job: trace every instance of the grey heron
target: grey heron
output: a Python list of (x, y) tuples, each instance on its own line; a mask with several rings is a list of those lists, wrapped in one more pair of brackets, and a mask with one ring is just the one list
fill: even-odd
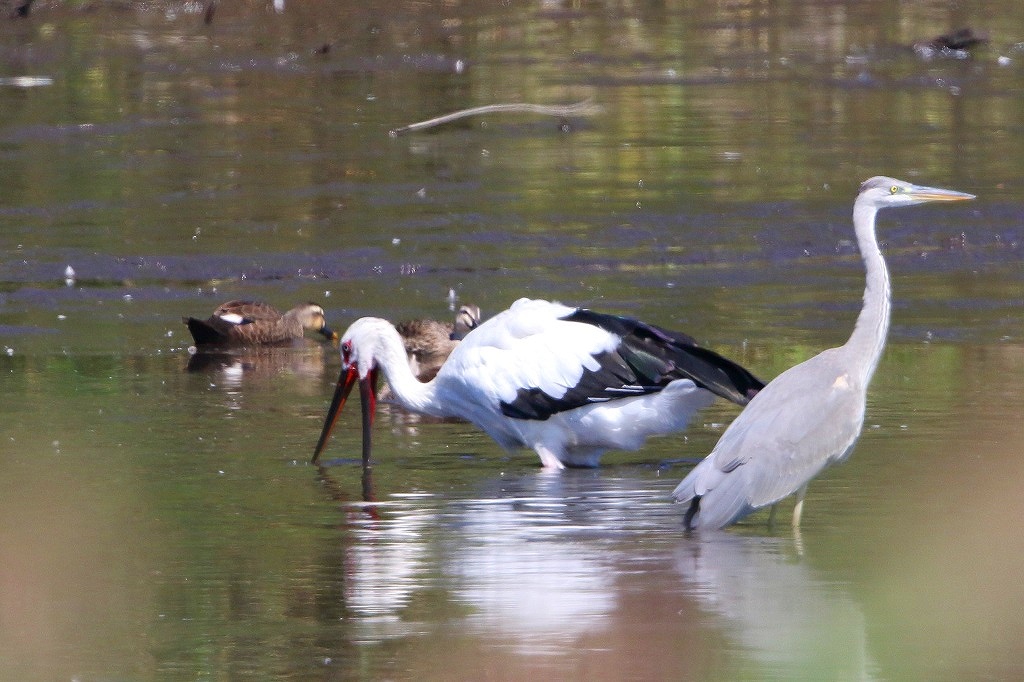
[(687, 528), (724, 528), (756, 510), (771, 505), (796, 492), (797, 497), (792, 526), (798, 528), (808, 483), (827, 467), (848, 457), (861, 432), (865, 413), (867, 387), (879, 361), (885, 343), (891, 307), (889, 275), (875, 235), (876, 213), (881, 209), (929, 202), (970, 200), (976, 197), (962, 192), (920, 186), (880, 175), (864, 182), (854, 204), (853, 219), (857, 242), (866, 270), (866, 284), (861, 311), (849, 340), (783, 372), (759, 392), (726, 430), (711, 453), (690, 472), (671, 494), (677, 502), (690, 504), (683, 520)]

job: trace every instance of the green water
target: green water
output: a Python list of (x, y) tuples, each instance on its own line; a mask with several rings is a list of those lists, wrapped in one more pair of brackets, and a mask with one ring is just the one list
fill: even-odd
[[(1014, 680), (1024, 676), (1020, 518), (1022, 461), (1024, 119), (1024, 11), (1018, 3), (860, 3), (390, 4), (220, 4), (208, 26), (198, 4), (37, 8), (28, 20), (0, 24), (0, 78), (46, 77), (50, 84), (0, 81), (0, 672), (9, 680), (318, 679)], [(852, 458), (810, 485), (801, 533), (765, 528), (763, 515), (716, 537), (686, 537), (668, 493), (715, 442), (738, 409), (716, 403), (683, 435), (653, 440), (640, 452), (607, 454), (597, 471), (541, 472), (533, 453), (506, 453), (469, 424), (431, 423), (388, 409), (378, 419), (372, 480), (361, 480), (356, 413), (344, 414), (326, 455), (337, 463), (323, 470), (307, 465), (340, 367), (335, 350), (314, 344), (189, 371), (184, 315), (204, 315), (228, 298), (261, 298), (281, 307), (318, 300), (338, 330), (360, 315), (449, 318), (448, 290), (494, 314), (522, 295), (559, 299), (682, 329), (767, 379), (847, 337), (860, 306), (864, 275), (852, 242), (850, 204), (861, 180), (880, 173), (978, 194), (970, 205), (885, 212), (878, 224), (894, 287), (891, 339), (871, 389), (865, 431)], [(571, 103), (587, 98), (604, 113), (568, 123), (527, 115), (494, 116), (392, 139), (390, 129), (456, 109), (498, 102)], [(965, 24), (990, 38), (970, 59), (920, 60), (908, 45)]]

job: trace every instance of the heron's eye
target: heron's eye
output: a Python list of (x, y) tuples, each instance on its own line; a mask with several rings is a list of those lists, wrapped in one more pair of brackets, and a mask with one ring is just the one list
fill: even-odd
[(347, 361), (350, 355), (351, 351), (351, 343), (347, 341), (342, 343), (341, 350), (343, 359)]
[(890, 189), (891, 194), (897, 194), (901, 191), (899, 186), (898, 186), (893, 185)]

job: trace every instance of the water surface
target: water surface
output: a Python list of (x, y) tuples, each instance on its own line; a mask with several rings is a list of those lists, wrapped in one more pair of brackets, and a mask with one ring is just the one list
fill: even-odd
[[(0, 25), (0, 481), (0, 676), (11, 679), (590, 679), (1019, 679), (1024, 672), (1020, 602), (1020, 378), (1024, 373), (1024, 181), (1024, 13), (1018, 3), (848, 3), (394, 4), (307, 3), (219, 5), (209, 25), (197, 3), (84, 9), (41, 6), (29, 20)], [(505, 453), (469, 424), (426, 423), (392, 409), (379, 416), (372, 480), (360, 477), (355, 415), (342, 418), (323, 470), (307, 464), (340, 364), (333, 349), (317, 345), (218, 361), (190, 372), (183, 315), (203, 315), (228, 298), (261, 298), (281, 307), (317, 300), (339, 330), (360, 315), (449, 317), (449, 291), (493, 314), (523, 295), (558, 299), (680, 328), (767, 378), (846, 338), (859, 310), (864, 276), (850, 226), (850, 206), (861, 180), (883, 174), (979, 194), (976, 203), (885, 212), (878, 226), (895, 288), (891, 339), (870, 392), (865, 432), (852, 458), (810, 486), (802, 531), (765, 527), (763, 515), (720, 535), (686, 536), (668, 494), (738, 412), (717, 403), (684, 435), (654, 440), (638, 453), (609, 453), (596, 471), (541, 472), (533, 453)], [(498, 102), (570, 103), (589, 99), (604, 113), (566, 122), (524, 115), (477, 118), (423, 133), (390, 138), (388, 130), (456, 109)], [(920, 59), (909, 46), (965, 24), (990, 38), (970, 59)]]

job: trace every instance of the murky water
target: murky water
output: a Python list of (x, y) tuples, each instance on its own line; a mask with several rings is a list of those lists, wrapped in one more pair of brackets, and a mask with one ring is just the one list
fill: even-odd
[[(1024, 11), (1019, 3), (715, 3), (365, 4), (312, 2), (220, 4), (207, 26), (200, 3), (78, 10), (41, 5), (28, 20), (0, 25), (0, 664), (3, 679), (709, 679), (1020, 679), (1024, 674), (1020, 518), (1024, 472), (1020, 378), (1024, 373)], [(895, 305), (890, 343), (871, 389), (866, 429), (853, 458), (811, 485), (801, 534), (765, 527), (761, 516), (716, 537), (686, 537), (668, 493), (737, 413), (717, 404), (684, 436), (654, 440), (640, 452), (606, 454), (601, 470), (544, 474), (531, 453), (506, 454), (469, 424), (425, 423), (393, 410), (380, 415), (372, 480), (361, 480), (355, 420), (341, 423), (324, 470), (307, 465), (340, 363), (332, 350), (318, 345), (219, 361), (190, 371), (182, 315), (201, 315), (229, 298), (321, 302), (339, 330), (359, 315), (448, 317), (448, 290), (493, 314), (523, 295), (557, 298), (686, 330), (766, 378), (846, 338), (859, 308), (864, 275), (851, 238), (850, 205), (860, 180), (881, 173), (979, 194), (971, 205), (883, 213), (879, 229), (892, 272)], [(498, 102), (570, 103), (589, 99), (604, 113), (567, 122), (526, 115), (489, 116), (393, 139), (388, 130), (456, 109)], [(920, 59), (908, 46), (965, 24), (990, 38), (970, 59)]]

